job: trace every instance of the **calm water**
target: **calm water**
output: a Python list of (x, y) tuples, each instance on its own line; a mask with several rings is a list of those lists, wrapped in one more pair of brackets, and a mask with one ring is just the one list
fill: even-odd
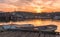
[[(32, 20), (26, 21), (14, 22), (8, 22), (7, 24), (11, 23), (9, 24), (13, 23), (11, 24), (21, 24), (19, 25), (24, 24), (32, 24), (36, 26), (41, 26), (46, 25), (53, 24), (58, 26), (58, 28), (59, 29), (55, 30), (60, 32), (60, 21), (56, 20), (54, 20), (54, 21), (50, 19), (51, 20), (44, 20), (38, 19), (40, 20), (35, 19), (37, 20)], [(6, 24), (4, 23), (0, 23), (1, 24)]]

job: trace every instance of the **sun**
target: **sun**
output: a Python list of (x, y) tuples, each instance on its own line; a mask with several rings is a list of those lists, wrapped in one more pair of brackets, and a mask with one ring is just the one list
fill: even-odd
[(40, 6), (36, 6), (35, 9), (36, 14), (37, 13), (41, 13), (42, 11), (41, 7)]

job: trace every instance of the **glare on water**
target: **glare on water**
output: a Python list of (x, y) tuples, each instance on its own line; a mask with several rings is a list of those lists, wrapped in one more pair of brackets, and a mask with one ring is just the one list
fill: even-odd
[[(58, 21), (54, 20), (54, 21), (50, 19), (51, 20), (44, 20), (38, 19), (40, 20), (35, 19), (35, 20), (24, 21), (16, 22), (11, 22), (13, 21), (6, 23), (8, 24), (16, 24), (20, 25), (25, 24), (33, 24), (35, 26), (41, 26), (53, 24), (53, 25), (57, 25), (58, 27), (56, 31), (59, 31), (60, 33), (60, 21)], [(0, 23), (0, 25), (5, 24), (5, 23)]]

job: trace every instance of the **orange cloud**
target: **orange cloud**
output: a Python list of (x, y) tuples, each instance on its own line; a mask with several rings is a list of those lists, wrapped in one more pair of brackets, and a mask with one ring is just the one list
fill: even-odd
[[(16, 11), (14, 10), (19, 11), (23, 11), (36, 12), (40, 12), (41, 11), (42, 12), (58, 12), (56, 11), (60, 12), (60, 0), (2, 0), (4, 1), (0, 0), (0, 11)], [(40, 9), (40, 11), (38, 10)]]
[(6, 4), (2, 3), (4, 4), (0, 3), (0, 11), (7, 11), (5, 12), (11, 11), (15, 11), (13, 10), (17, 9), (17, 7), (13, 5)]

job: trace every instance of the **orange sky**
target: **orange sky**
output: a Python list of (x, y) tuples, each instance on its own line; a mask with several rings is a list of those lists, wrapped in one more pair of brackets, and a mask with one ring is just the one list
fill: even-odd
[(51, 11), (56, 12), (54, 11), (58, 12), (56, 11), (60, 12), (60, 0), (0, 0), (0, 11), (23, 11), (36, 12), (53, 12)]

